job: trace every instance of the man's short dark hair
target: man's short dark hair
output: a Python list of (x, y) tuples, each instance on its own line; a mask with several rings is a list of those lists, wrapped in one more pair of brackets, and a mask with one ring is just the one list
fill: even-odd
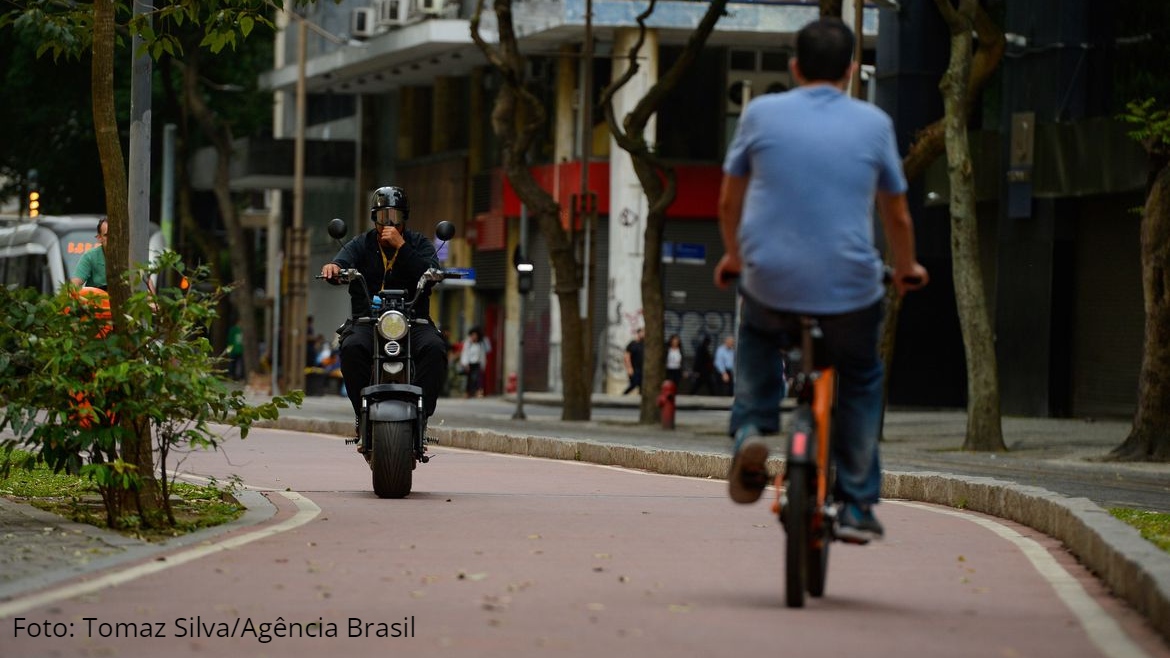
[(852, 60), (855, 41), (853, 33), (841, 20), (834, 18), (822, 18), (808, 24), (799, 31), (796, 40), (796, 52), (797, 62), (801, 73), (806, 80), (835, 82), (842, 79), (846, 74)]

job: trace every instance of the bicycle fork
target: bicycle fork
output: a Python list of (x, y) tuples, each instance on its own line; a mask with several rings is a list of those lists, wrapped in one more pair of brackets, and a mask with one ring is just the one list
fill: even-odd
[[(835, 372), (830, 368), (815, 373), (811, 378), (812, 390), (811, 400), (803, 399), (794, 412), (792, 430), (790, 434), (784, 469), (777, 474), (774, 485), (778, 494), (771, 508), (786, 528), (786, 517), (787, 497), (793, 495), (810, 496), (812, 500), (810, 526), (815, 544), (819, 545), (828, 534), (822, 531), (827, 527), (832, 528), (837, 513), (829, 498), (830, 439), (832, 408), (835, 397)], [(808, 477), (798, 479), (808, 484), (809, 491), (789, 492), (788, 470), (797, 469), (807, 469)]]

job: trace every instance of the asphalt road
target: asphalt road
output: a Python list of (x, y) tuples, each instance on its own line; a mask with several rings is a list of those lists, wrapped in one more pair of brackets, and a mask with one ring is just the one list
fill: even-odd
[(1170, 650), (1140, 617), (1114, 598), (1054, 540), (1020, 525), (967, 512), (914, 503), (888, 502), (879, 507), (889, 539), (864, 548), (834, 545), (827, 595), (799, 611), (783, 607), (782, 534), (764, 504), (737, 507), (726, 498), (724, 481), (666, 476), (586, 464), (436, 448), (434, 460), (415, 471), (415, 491), (407, 500), (379, 500), (370, 493), (368, 468), (338, 437), (259, 428), (246, 441), (228, 440), (222, 452), (193, 454), (180, 466), (184, 472), (224, 480), (234, 475), (264, 494), (277, 511), (268, 521), (7, 602), (1, 611), (0, 656), (544, 656), (726, 656), (736, 653), (800, 656), (1170, 656)]

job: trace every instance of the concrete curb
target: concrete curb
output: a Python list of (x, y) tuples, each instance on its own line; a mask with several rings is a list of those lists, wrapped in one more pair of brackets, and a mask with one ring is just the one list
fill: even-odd
[[(1143, 614), (1164, 638), (1170, 641), (1170, 557), (1145, 539), (1132, 527), (1116, 519), (1089, 499), (1064, 497), (1044, 489), (988, 478), (961, 476), (929, 472), (908, 473), (884, 472), (882, 496), (891, 499), (905, 499), (966, 509), (1021, 523), (1063, 542), (1082, 563), (1101, 578), (1111, 590)], [(428, 430), (439, 445), (472, 450), (610, 465), (689, 477), (724, 479), (730, 466), (730, 455), (643, 448), (634, 446), (538, 436), (505, 434), (492, 431), (433, 427)], [(288, 430), (348, 436), (353, 430), (349, 423), (319, 419), (282, 418), (272, 423), (256, 424)], [(773, 457), (774, 467), (781, 461)]]

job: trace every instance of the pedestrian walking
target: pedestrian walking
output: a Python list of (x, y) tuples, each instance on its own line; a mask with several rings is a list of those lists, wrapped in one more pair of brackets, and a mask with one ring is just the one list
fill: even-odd
[(472, 327), (463, 343), (460, 355), (460, 361), (461, 369), (466, 377), (465, 397), (483, 397), (483, 377), (489, 345), (483, 337), (480, 327)]
[(714, 361), (714, 366), (718, 380), (719, 388), (719, 395), (730, 396), (734, 394), (735, 338), (729, 335), (715, 352)]
[(692, 381), (689, 393), (696, 396), (701, 389), (705, 389), (707, 395), (715, 395), (717, 391), (714, 379), (714, 358), (711, 349), (711, 337), (704, 335), (696, 350), (692, 370)]
[(635, 330), (634, 339), (627, 344), (625, 351), (625, 366), (629, 382), (627, 388), (623, 391), (623, 395), (628, 394), (635, 389), (640, 389), (642, 379), (644, 348), (644, 331), (641, 327)]
[(680, 392), (682, 373), (683, 355), (681, 339), (678, 334), (672, 334), (668, 340), (666, 352), (666, 360), (665, 375), (667, 380), (675, 383), (676, 388), (676, 392)]

